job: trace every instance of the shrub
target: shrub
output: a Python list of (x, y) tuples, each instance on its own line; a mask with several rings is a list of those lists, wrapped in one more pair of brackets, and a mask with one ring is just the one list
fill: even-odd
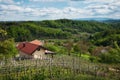
[(100, 62), (107, 63), (120, 63), (120, 54), (118, 50), (114, 49), (113, 49), (107, 53), (101, 54), (99, 57), (101, 58)]

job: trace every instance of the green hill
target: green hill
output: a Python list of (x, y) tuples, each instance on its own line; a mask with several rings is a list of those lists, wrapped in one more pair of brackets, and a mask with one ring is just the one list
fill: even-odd
[[(51, 39), (64, 39), (75, 38), (76, 35), (80, 35), (80, 34), (84, 32), (89, 33), (94, 33), (103, 31), (113, 29), (115, 28), (116, 29), (119, 27), (113, 27), (118, 25), (118, 24), (117, 22), (114, 26), (113, 23), (106, 23), (94, 21), (85, 21), (71, 20), (65, 19), (61, 19), (59, 20), (52, 20), (36, 21), (26, 21), (10, 22), (0, 22), (0, 27), (8, 32), (8, 36), (11, 37), (15, 38), (15, 41), (22, 41), (29, 40), (37, 38), (40, 39), (38, 38), (42, 39), (46, 38)], [(78, 37), (80, 36), (76, 36)]]

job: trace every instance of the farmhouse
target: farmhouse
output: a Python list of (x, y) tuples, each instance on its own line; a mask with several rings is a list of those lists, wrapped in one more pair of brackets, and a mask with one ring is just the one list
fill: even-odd
[(25, 59), (44, 59), (48, 57), (48, 56), (46, 55), (51, 54), (52, 57), (54, 53), (54, 52), (48, 50), (47, 48), (43, 47), (43, 42), (42, 42), (38, 40), (33, 40), (35, 41), (27, 42), (22, 42), (17, 45), (17, 49), (19, 50), (19, 57)]

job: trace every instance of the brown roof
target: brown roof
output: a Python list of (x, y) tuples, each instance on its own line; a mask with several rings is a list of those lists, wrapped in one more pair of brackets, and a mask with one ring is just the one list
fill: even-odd
[(21, 43), (17, 46), (18, 50), (19, 50), (27, 54), (32, 55), (32, 53), (35, 53), (33, 52), (39, 48), (37, 47), (41, 47), (38, 45), (37, 45), (27, 42), (23, 42)]
[(42, 44), (44, 43), (39, 40), (34, 40), (29, 43), (31, 43), (37, 45), (44, 45)]

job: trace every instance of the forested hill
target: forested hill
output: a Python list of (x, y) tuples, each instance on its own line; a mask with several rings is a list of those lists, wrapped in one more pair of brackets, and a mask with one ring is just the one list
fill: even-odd
[(61, 19), (59, 20), (53, 20), (37, 21), (26, 21), (10, 22), (0, 22), (0, 28), (7, 31), (9, 37), (11, 37), (15, 38), (15, 41), (20, 41), (29, 40), (37, 38), (57, 38), (61, 39), (70, 38), (73, 36), (71, 35), (79, 35), (81, 31), (82, 32), (92, 33), (99, 32), (111, 29), (115, 29), (120, 28), (116, 26), (119, 25), (120, 25), (120, 23), (106, 23), (94, 21), (87, 21), (71, 20), (65, 19)]

